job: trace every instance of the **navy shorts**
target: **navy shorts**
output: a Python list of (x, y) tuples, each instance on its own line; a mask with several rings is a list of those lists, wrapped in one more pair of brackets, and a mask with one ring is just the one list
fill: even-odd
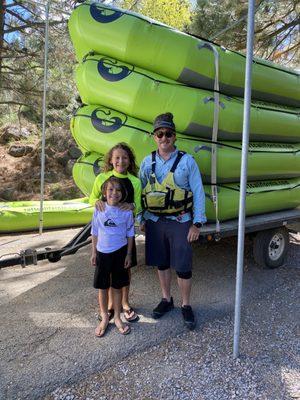
[(128, 269), (125, 269), (124, 265), (127, 252), (127, 245), (111, 253), (103, 253), (97, 251), (95, 272), (94, 277), (94, 288), (99, 289), (107, 289), (111, 287), (115, 289), (121, 289), (121, 288), (129, 285), (129, 274)]
[(192, 248), (187, 239), (188, 232), (191, 225), (192, 221), (183, 222), (183, 223), (163, 217), (160, 217), (158, 221), (156, 222), (149, 220), (146, 221), (145, 229), (146, 243), (146, 264), (151, 266), (166, 267), (170, 267), (179, 272), (189, 272), (192, 268)]

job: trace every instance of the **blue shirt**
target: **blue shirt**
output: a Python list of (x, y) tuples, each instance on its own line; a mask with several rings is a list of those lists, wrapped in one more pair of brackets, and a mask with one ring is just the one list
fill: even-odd
[[(186, 153), (181, 159), (174, 173), (174, 178), (175, 184), (181, 188), (193, 192), (193, 223), (199, 222), (204, 223), (206, 222), (205, 208), (205, 196), (200, 171), (193, 157)], [(161, 184), (171, 169), (174, 163), (178, 153), (178, 149), (175, 149), (175, 151), (171, 153), (169, 160), (164, 160), (159, 154), (157, 150), (156, 157), (155, 175), (158, 182)], [(144, 189), (149, 179), (152, 169), (151, 165), (152, 163), (152, 155), (150, 154), (149, 156), (145, 157), (140, 166), (140, 179), (142, 183), (142, 188)], [(179, 222), (185, 222), (192, 219), (191, 213), (187, 213), (177, 216), (171, 216), (167, 217), (178, 221)], [(143, 214), (144, 219), (150, 219), (155, 222), (160, 218), (147, 210), (145, 210)]]

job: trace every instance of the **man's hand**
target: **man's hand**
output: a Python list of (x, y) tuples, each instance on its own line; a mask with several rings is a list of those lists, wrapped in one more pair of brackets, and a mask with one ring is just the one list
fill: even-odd
[(145, 222), (141, 222), (139, 228), (141, 232), (145, 232)]
[(132, 262), (132, 256), (131, 254), (127, 254), (126, 256), (124, 265), (125, 269), (129, 268), (131, 266)]
[(93, 252), (91, 257), (90, 260), (91, 266), (96, 266), (96, 253)]
[(96, 209), (101, 212), (105, 211), (105, 202), (104, 202), (101, 200), (97, 200), (95, 204)]
[(188, 242), (192, 242), (198, 240), (200, 233), (200, 228), (198, 228), (194, 225), (191, 225), (189, 229), (189, 231), (187, 237)]
[(131, 210), (133, 211), (134, 209), (135, 208), (133, 203), (129, 203), (123, 202), (125, 203), (121, 203), (119, 207), (122, 210), (126, 210), (124, 211)]

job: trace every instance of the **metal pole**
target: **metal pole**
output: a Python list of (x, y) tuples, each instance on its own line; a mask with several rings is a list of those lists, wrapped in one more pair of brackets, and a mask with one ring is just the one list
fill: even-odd
[(41, 174), (40, 197), (40, 202), (39, 225), (39, 234), (42, 234), (43, 228), (43, 212), (44, 190), (44, 186), (45, 164), (45, 144), (46, 122), (46, 102), (47, 88), (48, 66), (48, 54), (49, 32), (49, 15), (50, 1), (47, 1), (46, 7), (45, 24), (45, 32), (44, 55), (44, 71), (43, 94), (43, 103), (42, 134), (42, 142), (41, 165)]
[(242, 284), (243, 273), (244, 251), (245, 216), (246, 193), (247, 177), (247, 164), (248, 158), (249, 136), (250, 119), (251, 99), (251, 83), (252, 73), (253, 51), (254, 27), (254, 20), (255, 0), (249, 0), (248, 5), (247, 39), (247, 52), (246, 61), (245, 82), (244, 105), (243, 130), (242, 149), (241, 171), (240, 186), (239, 213), (238, 238), (236, 284), (235, 307), (234, 330), (233, 358), (237, 358), (239, 354), (240, 324), (241, 306)]

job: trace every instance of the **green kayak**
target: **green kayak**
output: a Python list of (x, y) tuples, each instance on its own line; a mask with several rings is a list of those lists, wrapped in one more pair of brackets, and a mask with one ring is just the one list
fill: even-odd
[[(242, 97), (244, 93), (245, 69), (245, 56), (240, 53), (228, 50), (222, 47), (184, 33), (138, 14), (128, 11), (118, 9), (108, 5), (87, 2), (78, 6), (73, 12), (69, 21), (69, 31), (79, 62), (88, 53), (92, 51), (103, 54), (157, 73), (171, 79), (188, 85), (205, 89), (213, 90), (215, 74), (215, 56), (211, 46), (213, 46), (219, 58), (219, 71), (220, 91), (226, 94)], [(252, 97), (259, 100), (274, 103), (298, 107), (300, 106), (300, 82), (299, 73), (267, 61), (255, 59), (252, 68)]]
[[(76, 82), (83, 104), (100, 104), (144, 121), (151, 123), (158, 114), (169, 111), (174, 114), (174, 119), (178, 132), (188, 135), (211, 139), (214, 120), (214, 99), (211, 92), (184, 86), (156, 74), (101, 55), (88, 56), (78, 67), (76, 74)], [(299, 110), (275, 106), (252, 104), (250, 124), (250, 141), (299, 142), (300, 138)], [(218, 140), (240, 140), (242, 136), (243, 114), (243, 100), (220, 96)]]
[[(136, 155), (137, 163), (140, 164), (144, 157), (157, 148), (151, 133), (152, 125), (143, 121), (135, 119), (124, 114), (102, 106), (86, 106), (78, 109), (71, 121), (71, 132), (79, 147), (85, 152), (107, 153), (113, 146), (120, 142), (125, 142), (134, 149)], [(251, 142), (249, 146), (248, 169), (248, 180), (273, 179), (299, 176), (300, 166), (300, 144), (291, 144), (255, 142)], [(238, 142), (218, 142), (217, 147), (217, 174), (218, 182), (239, 181), (242, 143)], [(204, 182), (210, 182), (212, 145), (210, 141), (199, 138), (194, 138), (178, 134), (176, 144), (179, 149), (193, 155), (200, 169)]]
[[(80, 226), (84, 225), (91, 221), (94, 208), (89, 205), (88, 199), (78, 199), (63, 201), (44, 201), (43, 206), (43, 227), (46, 229), (67, 227)], [(18, 201), (16, 202), (0, 202), (0, 233), (8, 232), (29, 231), (35, 230), (39, 228), (39, 223), (40, 201)]]
[[(293, 178), (287, 179), (271, 180), (248, 182), (247, 186), (246, 207), (246, 216), (295, 208), (300, 205), (300, 178)], [(76, 184), (87, 197), (91, 192), (94, 180), (96, 176), (101, 170), (102, 155), (95, 153), (91, 153), (81, 157), (75, 164), (73, 168), (73, 177)], [(240, 188), (238, 183), (225, 183), (218, 185), (219, 220), (224, 221), (238, 217), (239, 197), (239, 192)], [(215, 221), (215, 216), (214, 206), (211, 195), (211, 185), (204, 185), (206, 200), (206, 214), (209, 221)]]

